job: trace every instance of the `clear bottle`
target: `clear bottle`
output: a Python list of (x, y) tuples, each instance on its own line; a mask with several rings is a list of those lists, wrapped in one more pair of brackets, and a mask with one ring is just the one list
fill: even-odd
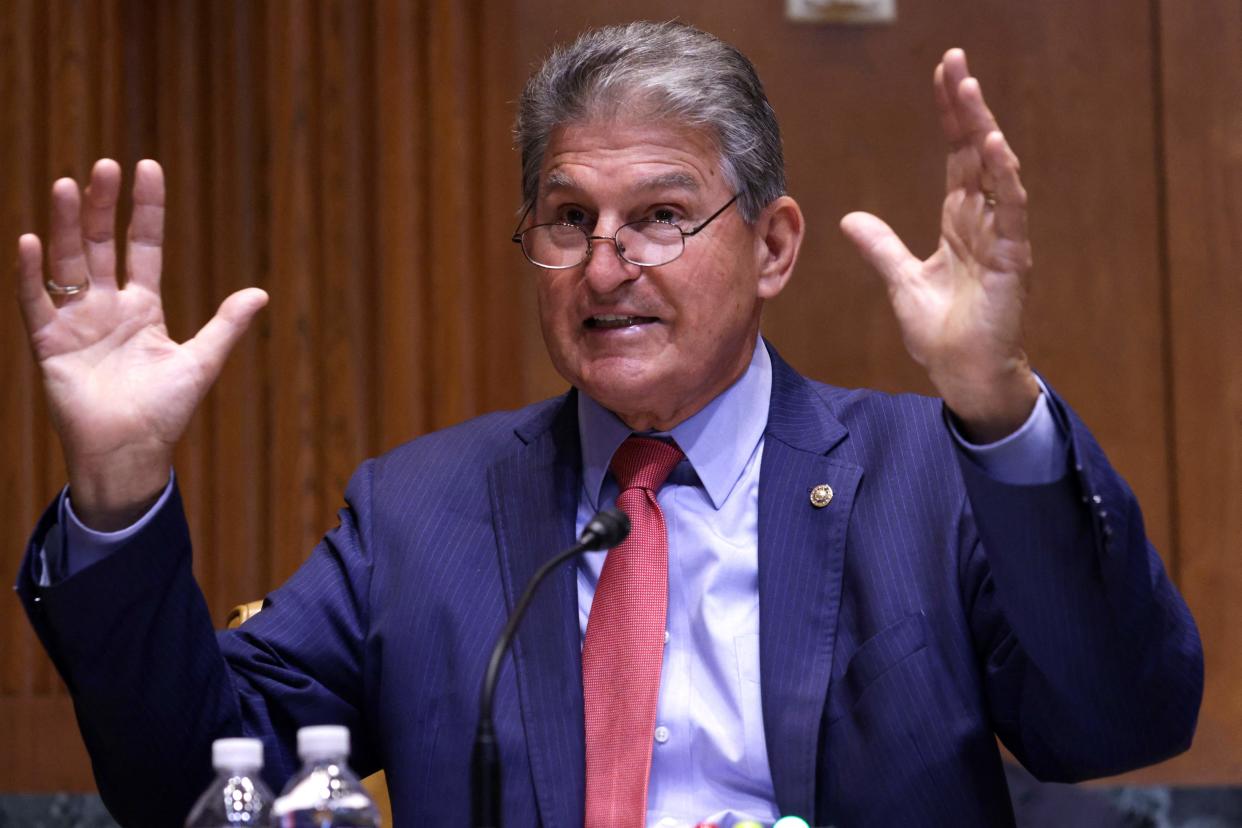
[(289, 782), (273, 806), (271, 828), (379, 828), (380, 820), (378, 810), (360, 781), (346, 763), (350, 748), (348, 728), (342, 726), (325, 725), (300, 728), (297, 735), (298, 753), (304, 766)]
[(263, 745), (258, 739), (242, 738), (227, 738), (214, 741), (212, 748), (212, 762), (218, 776), (195, 804), (185, 824), (187, 828), (234, 828), (238, 826), (267, 826), (274, 796), (259, 775), (263, 764)]

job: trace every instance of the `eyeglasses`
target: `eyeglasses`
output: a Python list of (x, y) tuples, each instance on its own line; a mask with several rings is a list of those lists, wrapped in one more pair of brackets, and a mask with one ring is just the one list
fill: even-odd
[[(539, 267), (556, 270), (575, 267), (590, 259), (594, 241), (612, 241), (621, 260), (642, 267), (657, 267), (672, 262), (684, 252), (686, 238), (696, 235), (720, 215), (739, 198), (740, 192), (693, 229), (685, 230), (673, 222), (658, 220), (642, 220), (624, 224), (612, 236), (592, 235), (582, 226), (563, 222), (539, 224), (520, 232), (515, 230), (511, 241), (520, 244), (526, 259)], [(533, 204), (522, 216), (518, 228), (533, 208)]]

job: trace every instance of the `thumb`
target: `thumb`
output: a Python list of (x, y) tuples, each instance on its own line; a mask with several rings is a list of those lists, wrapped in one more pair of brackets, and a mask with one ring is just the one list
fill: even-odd
[(879, 272), (891, 289), (899, 283), (910, 264), (918, 262), (893, 230), (883, 221), (874, 215), (864, 212), (852, 212), (842, 218), (840, 224), (842, 230), (872, 267)]
[(208, 384), (218, 375), (228, 354), (249, 325), (255, 314), (267, 304), (269, 296), (266, 292), (257, 288), (246, 288), (232, 294), (225, 299), (214, 317), (205, 324), (194, 338), (183, 345), (191, 351), (203, 367)]

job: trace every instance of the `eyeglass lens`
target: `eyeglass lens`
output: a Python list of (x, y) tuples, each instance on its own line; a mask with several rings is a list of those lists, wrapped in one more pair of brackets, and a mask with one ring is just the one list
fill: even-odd
[[(672, 261), (680, 255), (684, 248), (683, 233), (677, 226), (665, 222), (641, 221), (625, 225), (618, 229), (615, 240), (618, 255), (628, 262), (641, 266), (658, 266)], [(587, 258), (590, 243), (586, 231), (576, 225), (562, 224), (533, 226), (521, 235), (522, 247), (528, 258), (537, 265), (552, 268), (564, 268), (576, 266)]]

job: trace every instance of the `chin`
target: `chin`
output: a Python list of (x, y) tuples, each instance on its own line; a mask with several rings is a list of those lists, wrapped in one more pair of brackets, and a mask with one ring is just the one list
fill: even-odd
[[(661, 376), (653, 372), (615, 371), (591, 371), (575, 384), (581, 391), (613, 412), (623, 416), (628, 413), (657, 411), (661, 408), (660, 399), (667, 396), (672, 384), (669, 378)], [(666, 399), (663, 406), (669, 405)]]
[(648, 408), (652, 392), (657, 386), (652, 379), (647, 381), (630, 377), (619, 378), (598, 377), (579, 384), (580, 390), (612, 410), (643, 409)]

